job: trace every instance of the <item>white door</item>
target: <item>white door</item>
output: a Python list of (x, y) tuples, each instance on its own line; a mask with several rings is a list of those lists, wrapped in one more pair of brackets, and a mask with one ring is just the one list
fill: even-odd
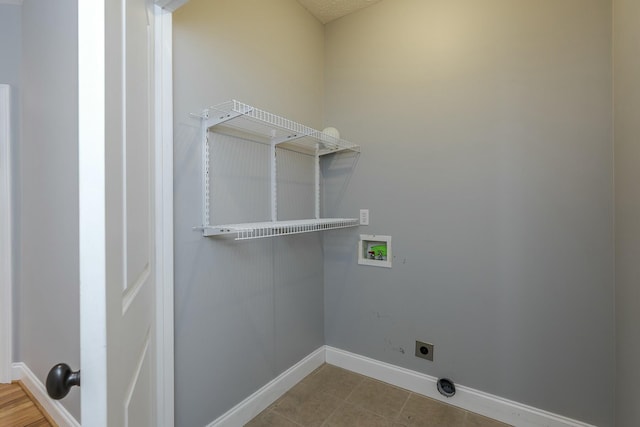
[(153, 6), (148, 0), (97, 0), (78, 2), (79, 60), (79, 143), (81, 355), (82, 383), (81, 387), (82, 421), (83, 426), (123, 426), (140, 427), (156, 425), (155, 265), (154, 216), (154, 191)]

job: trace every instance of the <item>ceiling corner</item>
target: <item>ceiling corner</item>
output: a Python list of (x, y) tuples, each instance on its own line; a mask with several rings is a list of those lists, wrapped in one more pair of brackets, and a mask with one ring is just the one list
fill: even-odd
[(382, 0), (297, 0), (304, 7), (313, 15), (324, 24), (326, 24), (336, 19), (372, 5)]

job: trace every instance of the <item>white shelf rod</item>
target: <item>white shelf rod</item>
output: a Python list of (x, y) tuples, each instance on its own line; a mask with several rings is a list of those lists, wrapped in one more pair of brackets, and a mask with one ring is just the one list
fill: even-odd
[(318, 144), (316, 144), (315, 165), (314, 163), (315, 171), (315, 218), (318, 219), (320, 218), (320, 157), (318, 152), (319, 150)]
[(205, 123), (209, 120), (209, 110), (205, 110), (203, 113), (202, 120), (201, 138), (202, 142), (202, 190), (203, 194), (202, 203), (202, 221), (204, 228), (210, 224), (210, 183), (209, 178), (210, 168), (209, 155), (210, 151), (208, 135), (208, 127)]
[(272, 141), (270, 151), (270, 161), (271, 165), (270, 169), (271, 173), (271, 221), (277, 221), (277, 170), (276, 147), (276, 143)]

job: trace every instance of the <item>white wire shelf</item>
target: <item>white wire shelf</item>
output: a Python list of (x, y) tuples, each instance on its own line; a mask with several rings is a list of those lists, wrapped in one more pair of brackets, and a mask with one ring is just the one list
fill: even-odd
[[(203, 231), (204, 236), (214, 236), (235, 235), (235, 240), (244, 240), (328, 230), (358, 226), (360, 220), (352, 218), (320, 218), (320, 156), (347, 150), (357, 153), (361, 151), (358, 145), (251, 106), (235, 100), (232, 100), (203, 110), (197, 117), (201, 119), (202, 157), (202, 213), (203, 225), (197, 228)], [(210, 132), (214, 126), (218, 132), (247, 140), (270, 145), (268, 158), (270, 173), (270, 221), (265, 222), (217, 225), (211, 225), (211, 211), (212, 199), (210, 179)], [(278, 190), (276, 148), (282, 148), (306, 154), (314, 157), (314, 174), (315, 212), (314, 219), (283, 221), (278, 220), (277, 194)]]
[(203, 236), (236, 235), (235, 240), (245, 240), (288, 235), (352, 227), (359, 225), (359, 219), (349, 218), (326, 218), (322, 219), (316, 219), (266, 222), (203, 226)]
[(281, 147), (308, 154), (319, 155), (324, 155), (345, 150), (360, 152), (360, 147), (355, 144), (306, 126), (235, 100), (231, 100), (208, 108), (203, 110), (200, 116), (203, 120), (204, 125), (207, 130), (214, 126), (222, 125), (241, 130), (242, 132), (254, 135), (258, 141), (273, 143)]

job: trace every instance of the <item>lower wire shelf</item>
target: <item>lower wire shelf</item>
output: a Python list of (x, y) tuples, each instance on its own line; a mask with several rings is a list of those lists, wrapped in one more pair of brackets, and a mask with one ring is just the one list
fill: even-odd
[(211, 236), (236, 235), (235, 240), (245, 240), (312, 232), (359, 226), (359, 219), (351, 218), (324, 218), (322, 219), (312, 219), (284, 221), (232, 224), (220, 225), (204, 226), (203, 229), (204, 236)]

